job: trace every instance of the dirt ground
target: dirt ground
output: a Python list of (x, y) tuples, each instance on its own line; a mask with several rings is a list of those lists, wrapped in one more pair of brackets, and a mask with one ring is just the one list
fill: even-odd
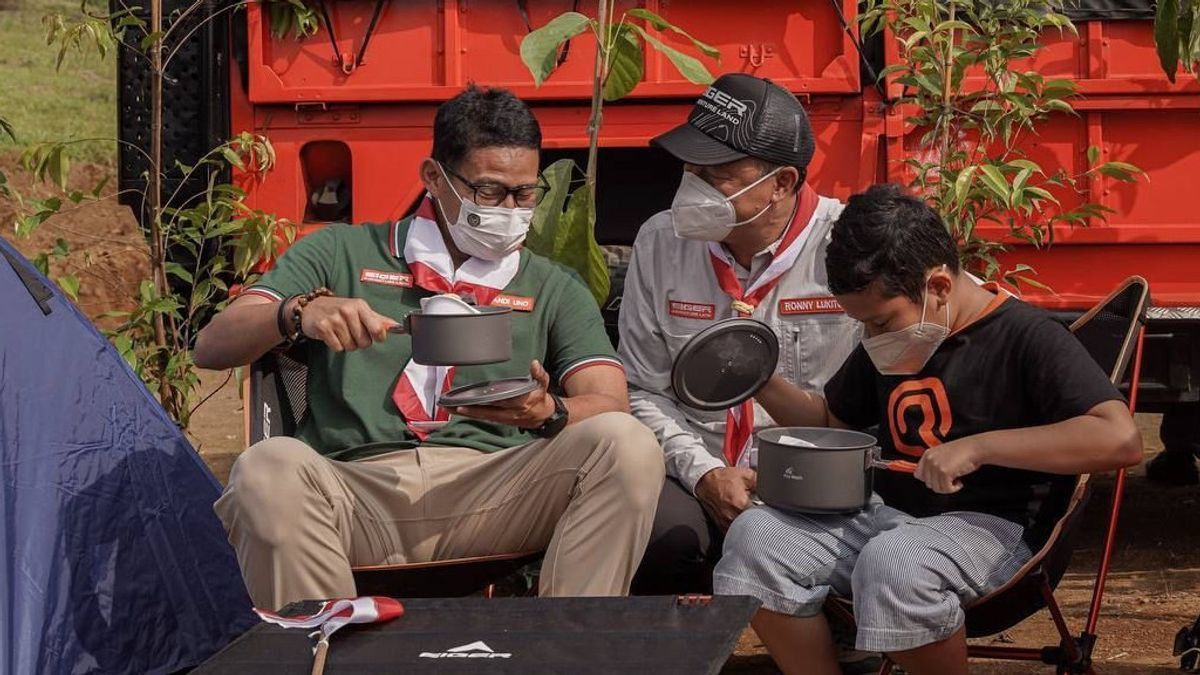
[[(1200, 530), (1197, 517), (1200, 488), (1165, 488), (1147, 482), (1140, 465), (1129, 473), (1118, 541), (1104, 603), (1095, 658), (1101, 673), (1176, 673), (1177, 661), (1169, 655), (1174, 634), (1183, 624), (1193, 621), (1200, 610)], [(73, 253), (68, 265), (82, 270), (81, 306), (92, 316), (113, 308), (126, 307), (146, 269), (144, 244), (128, 211), (111, 199), (79, 207), (46, 223), (34, 240), (17, 242), (18, 249), (31, 256), (61, 237), (71, 242)], [(230, 465), (244, 446), (242, 403), (237, 382), (225, 373), (204, 373), (202, 395), (214, 395), (193, 417), (191, 433), (192, 442), (221, 481), (226, 481)], [(1058, 595), (1073, 631), (1079, 631), (1091, 598), (1092, 581), (1101, 551), (1106, 505), (1114, 483), (1110, 477), (1097, 479), (1097, 487), (1070, 570), (1060, 585)], [(752, 631), (746, 631), (726, 671), (746, 673), (774, 673), (773, 665)], [(1053, 627), (1043, 612), (997, 638), (986, 640), (1038, 646), (1053, 643)], [(973, 672), (994, 674), (1046, 672), (1045, 667), (978, 662)], [(1139, 415), (1148, 458), (1159, 451), (1157, 415)], [(80, 164), (72, 169), (73, 182), (90, 188), (109, 168)], [(0, 157), (0, 167), (19, 188), (28, 187), (12, 169), (12, 159)], [(7, 223), (12, 210), (0, 200), (0, 223)], [(11, 230), (4, 230), (3, 236), (12, 239)]]
[[(31, 258), (50, 249), (59, 237), (68, 243), (71, 253), (65, 260), (52, 266), (52, 274), (75, 274), (80, 280), (79, 306), (89, 315), (95, 317), (107, 311), (130, 309), (137, 294), (138, 281), (149, 275), (148, 248), (129, 210), (118, 204), (115, 195), (113, 169), (103, 165), (76, 163), (70, 167), (70, 188), (91, 192), (107, 176), (111, 176), (101, 200), (88, 199), (76, 205), (66, 201), (59, 213), (42, 224), (29, 239), (15, 239), (10, 224), (15, 209), (12, 203), (0, 197), (0, 222), (4, 228), (2, 232), (22, 253)], [(52, 188), (32, 184), (27, 173), (20, 169), (13, 153), (0, 153), (0, 171), (6, 175), (11, 185), (27, 199), (51, 196)]]

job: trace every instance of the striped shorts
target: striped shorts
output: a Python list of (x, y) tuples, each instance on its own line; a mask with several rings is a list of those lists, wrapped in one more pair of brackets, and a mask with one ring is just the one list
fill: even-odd
[(975, 512), (951, 512), (921, 519), (885, 505), (876, 496), (865, 510), (855, 514), (808, 515), (785, 512), (761, 506), (746, 511), (734, 521), (725, 539), (723, 555), (714, 573), (714, 589), (717, 594), (754, 596), (762, 601), (764, 609), (792, 616), (815, 616), (830, 592), (853, 599), (857, 627), (856, 647), (863, 651), (890, 652), (911, 649), (948, 638), (964, 623), (963, 606), (1001, 586), (1032, 556), (1022, 537), (1023, 527), (998, 517)]

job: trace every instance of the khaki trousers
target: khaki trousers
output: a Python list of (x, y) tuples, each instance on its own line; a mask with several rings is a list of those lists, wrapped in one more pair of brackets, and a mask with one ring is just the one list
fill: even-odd
[(570, 425), (556, 437), (489, 454), (466, 448), (426, 447), (398, 451), (356, 462), (332, 461), (292, 437), (267, 438), (244, 452), (234, 465), (228, 486), (213, 508), (226, 527), (254, 606), (274, 609), (296, 600), (357, 596), (351, 566), (422, 562), (546, 549), (539, 589), (543, 596), (606, 596), (626, 594), (649, 537), (664, 473), (663, 454), (652, 432), (625, 413), (606, 413)]

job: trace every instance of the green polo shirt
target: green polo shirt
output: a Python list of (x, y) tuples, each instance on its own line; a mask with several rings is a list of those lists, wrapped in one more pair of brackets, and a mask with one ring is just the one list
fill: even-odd
[[(295, 435), (324, 455), (341, 461), (358, 459), (418, 443), (392, 399), (393, 390), (411, 355), (411, 337), (391, 334), (385, 340), (366, 349), (337, 353), (318, 341), (305, 341), (308, 367), (307, 392), (309, 411)], [(455, 386), (503, 378), (527, 376), (532, 359), (544, 364), (556, 384), (566, 376), (592, 364), (620, 365), (606, 334), (597, 305), (583, 284), (563, 266), (522, 249), (518, 271), (502, 294), (533, 300), (530, 311), (513, 311), (513, 358), (505, 363), (457, 367), (453, 381)], [(259, 281), (244, 291), (278, 299), (326, 286), (338, 297), (363, 298), (374, 311), (399, 321), (419, 307), (420, 299), (433, 294), (408, 282), (409, 270), (402, 253), (411, 218), (395, 223), (328, 226), (296, 242)], [(488, 453), (533, 441), (531, 433), (517, 428), (454, 416), (449, 423), (429, 435), (423, 445), (470, 447)]]

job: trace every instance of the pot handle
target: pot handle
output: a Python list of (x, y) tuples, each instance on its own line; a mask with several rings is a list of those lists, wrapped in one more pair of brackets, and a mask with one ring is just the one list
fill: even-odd
[(868, 450), (867, 457), (868, 467), (882, 469), (900, 473), (914, 474), (917, 464), (913, 462), (904, 460), (883, 460), (881, 454), (881, 449), (878, 445)]
[(388, 329), (388, 333), (393, 334), (404, 334), (411, 335), (411, 314), (409, 314), (404, 316), (402, 320)]

